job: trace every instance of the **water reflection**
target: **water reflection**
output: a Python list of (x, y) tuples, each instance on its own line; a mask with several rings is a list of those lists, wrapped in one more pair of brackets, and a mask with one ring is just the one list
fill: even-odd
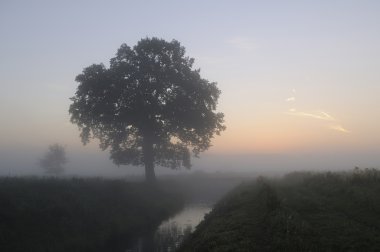
[(180, 212), (161, 223), (161, 225), (153, 232), (148, 233), (143, 237), (139, 238), (135, 246), (131, 249), (127, 249), (126, 252), (153, 252), (151, 251), (160, 252), (171, 252), (176, 250), (184, 239), (192, 232), (194, 231), (196, 226), (202, 221), (205, 215), (210, 212), (212, 208), (212, 204), (202, 203), (194, 203), (187, 206)]
[(211, 204), (199, 203), (190, 205), (184, 208), (181, 212), (165, 221), (159, 226), (155, 234), (154, 241), (155, 239), (155, 251), (160, 252), (164, 252), (175, 251), (187, 235), (189, 235), (195, 228), (203, 219), (205, 215), (211, 210)]

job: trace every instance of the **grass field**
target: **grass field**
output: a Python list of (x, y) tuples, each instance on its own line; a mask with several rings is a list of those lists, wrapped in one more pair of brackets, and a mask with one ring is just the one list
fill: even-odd
[(161, 221), (180, 209), (183, 205), (183, 201), (174, 186), (163, 186), (151, 187), (141, 182), (126, 182), (122, 180), (88, 179), (24, 178), (10, 178), (0, 178), (0, 251), (124, 251), (127, 244), (148, 230), (154, 229)]
[(185, 242), (179, 251), (323, 251), (380, 251), (380, 172), (373, 169), (356, 169), (352, 172), (342, 173), (304, 173), (300, 172), (287, 175), (283, 179), (271, 180), (260, 178), (253, 182), (244, 184), (235, 189), (220, 201), (192, 235)]

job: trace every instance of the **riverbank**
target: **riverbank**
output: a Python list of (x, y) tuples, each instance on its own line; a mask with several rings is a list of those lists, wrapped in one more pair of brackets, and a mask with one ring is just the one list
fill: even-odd
[(243, 181), (247, 181), (247, 176), (243, 176), (239, 174), (207, 173), (198, 171), (190, 174), (180, 174), (173, 176), (167, 176), (160, 179), (161, 183), (169, 187), (173, 184), (177, 185), (178, 191), (183, 198), (185, 205), (181, 210), (162, 222), (158, 228), (147, 234), (139, 239), (134, 246), (128, 247), (127, 251), (133, 252), (138, 251), (145, 251), (149, 252), (156, 251), (176, 251), (182, 242), (195, 228), (203, 218), (205, 214), (209, 213), (215, 203), (219, 200), (227, 193)]
[(179, 251), (337, 251), (376, 251), (380, 246), (380, 221), (378, 217), (380, 212), (380, 172), (373, 169), (361, 170), (357, 169), (353, 172), (341, 173), (293, 173), (279, 180), (267, 180), (262, 178), (252, 182), (241, 185), (217, 203), (212, 211), (183, 244)]
[(26, 178), (4, 177), (0, 179), (0, 251), (117, 251), (124, 251), (129, 243), (134, 243), (136, 238), (144, 234), (145, 230), (151, 230), (158, 226), (162, 221), (182, 208), (184, 203), (181, 195), (175, 184), (150, 186), (142, 182), (127, 182), (123, 180), (97, 179), (85, 179), (73, 178), (69, 179), (47, 178), (38, 178), (32, 177)]

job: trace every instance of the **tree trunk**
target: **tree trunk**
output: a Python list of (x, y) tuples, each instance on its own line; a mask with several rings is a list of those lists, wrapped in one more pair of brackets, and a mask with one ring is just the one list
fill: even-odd
[(149, 137), (144, 137), (143, 150), (144, 161), (145, 167), (145, 177), (147, 182), (152, 184), (156, 182), (156, 178), (154, 168), (154, 155), (153, 144)]

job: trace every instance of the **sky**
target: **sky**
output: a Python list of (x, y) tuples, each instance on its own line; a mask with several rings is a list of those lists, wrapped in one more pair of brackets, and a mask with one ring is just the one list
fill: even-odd
[(68, 109), (78, 84), (74, 79), (86, 67), (94, 63), (108, 63), (122, 43), (132, 46), (144, 37), (158, 37), (168, 40), (177, 39), (186, 49), (187, 55), (194, 58), (196, 67), (201, 69), (201, 77), (217, 82), (222, 93), (217, 110), (224, 113), (227, 130), (213, 140), (213, 146), (198, 159), (194, 160), (194, 169), (240, 171), (306, 169), (351, 169), (355, 166), (366, 167), (380, 167), (380, 108), (379, 104), (380, 84), (380, 1), (372, 1), (208, 1), (31, 1), (1, 0), (0, 5), (0, 174), (38, 174), (42, 172), (36, 163), (50, 144), (59, 143), (65, 146), (69, 160), (68, 173), (102, 175), (110, 173), (122, 176), (127, 171), (138, 174), (143, 169), (115, 167), (108, 158), (108, 153), (100, 151), (96, 141), (83, 147), (76, 126), (70, 123)]

